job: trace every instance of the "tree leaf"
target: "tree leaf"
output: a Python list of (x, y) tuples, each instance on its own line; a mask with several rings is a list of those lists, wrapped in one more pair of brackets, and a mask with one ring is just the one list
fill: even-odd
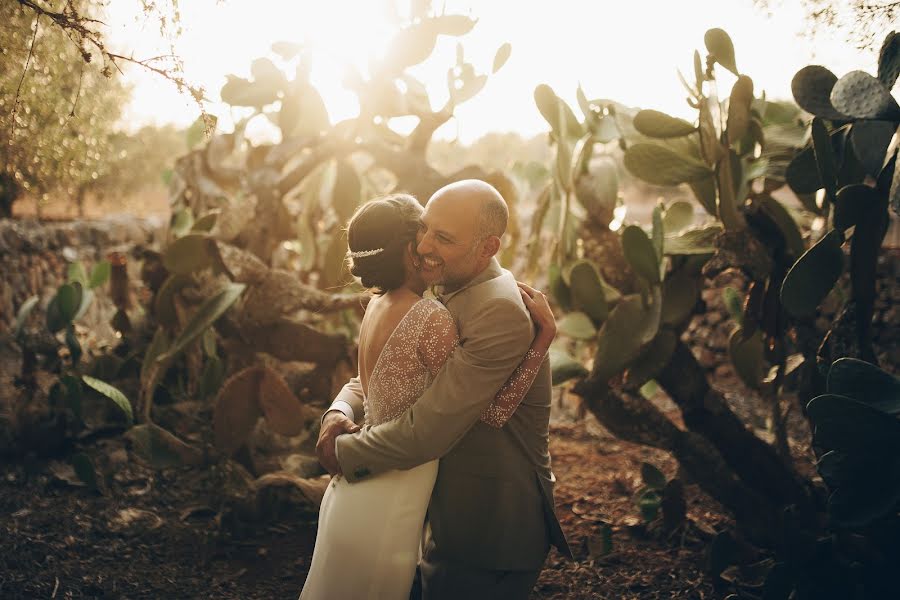
[(834, 153), (830, 136), (821, 119), (817, 117), (813, 119), (811, 127), (813, 142), (813, 146), (817, 167), (822, 185), (825, 188), (829, 201), (834, 202), (837, 190), (837, 176), (836, 163)]
[(335, 178), (332, 195), (332, 205), (340, 223), (346, 223), (359, 205), (361, 198), (361, 184), (355, 168), (346, 160), (337, 160)]
[(816, 161), (816, 157), (813, 147), (809, 146), (801, 151), (794, 155), (787, 167), (785, 173), (785, 179), (792, 190), (799, 195), (814, 193), (823, 187)]
[(177, 238), (181, 237), (190, 231), (194, 221), (192, 213), (190, 209), (185, 207), (180, 209), (172, 214), (170, 221), (170, 231), (173, 237)]
[(726, 309), (731, 317), (739, 326), (743, 326), (743, 301), (738, 292), (735, 288), (728, 286), (723, 291), (723, 298)]
[(493, 60), (492, 73), (497, 73), (503, 66), (509, 58), (511, 54), (511, 44), (507, 42), (501, 45), (498, 49)]
[(805, 250), (804, 244), (800, 230), (790, 214), (780, 202), (771, 196), (762, 196), (760, 199), (760, 206), (770, 217), (776, 224), (784, 239), (789, 252), (795, 257), (802, 255)]
[(564, 352), (556, 349), (551, 348), (549, 354), (552, 378), (552, 385), (556, 386), (572, 379), (581, 378), (585, 377), (589, 372), (583, 365)]
[(876, 366), (864, 361), (848, 357), (843, 357), (834, 362), (829, 369), (826, 388), (829, 393), (845, 396), (892, 415), (900, 415), (900, 380)]
[(76, 282), (61, 285), (58, 289), (56, 296), (57, 305), (60, 317), (64, 323), (70, 323), (77, 313), (81, 303), (82, 289), (80, 284)]
[(662, 217), (663, 211), (662, 201), (653, 208), (651, 220), (652, 218), (651, 240), (656, 253), (657, 262), (661, 265), (664, 254), (664, 244), (665, 230)]
[(426, 20), (431, 28), (438, 34), (450, 36), (462, 36), (470, 32), (478, 21), (463, 15), (446, 14), (435, 17)]
[(895, 417), (863, 403), (844, 396), (833, 394), (825, 394), (813, 398), (807, 406), (807, 413), (815, 426), (814, 443), (822, 448), (853, 453), (861, 452), (879, 456), (895, 456), (900, 447), (900, 421)]
[(79, 479), (85, 483), (87, 487), (93, 490), (98, 490), (98, 482), (94, 465), (89, 456), (82, 452), (72, 455), (71, 462), (74, 470)]
[(174, 327), (177, 323), (177, 316), (175, 310), (175, 294), (192, 283), (191, 277), (186, 274), (171, 274), (163, 283), (156, 295), (153, 308), (155, 316), (159, 323), (168, 327)]
[(795, 317), (804, 317), (813, 315), (817, 307), (834, 286), (844, 269), (845, 257), (841, 246), (845, 236), (838, 230), (832, 230), (801, 256), (790, 269), (784, 279), (780, 294), (785, 310)]
[(113, 401), (122, 411), (125, 415), (129, 426), (133, 423), (133, 412), (131, 404), (127, 397), (117, 388), (105, 382), (87, 375), (83, 375), (82, 380), (90, 387)]
[(244, 369), (227, 380), (220, 389), (215, 402), (213, 416), (213, 427), (216, 446), (226, 454), (231, 455), (243, 446), (262, 413), (259, 402), (259, 384), (264, 367), (255, 366)]
[(900, 73), (900, 33), (893, 31), (888, 33), (879, 51), (878, 70), (878, 78), (887, 90), (892, 90)]
[(691, 203), (684, 201), (676, 201), (666, 207), (663, 219), (663, 225), (666, 236), (670, 236), (692, 225), (694, 221), (694, 209)]
[(160, 469), (190, 465), (200, 465), (203, 461), (203, 455), (200, 450), (187, 444), (169, 432), (154, 424), (148, 423), (135, 426), (128, 430), (125, 435), (132, 443), (137, 454), (154, 468)]
[(717, 191), (714, 177), (710, 176), (691, 182), (688, 184), (698, 202), (710, 216), (717, 217)]
[(571, 311), (573, 306), (572, 294), (564, 279), (559, 265), (552, 263), (548, 268), (548, 287), (551, 295), (556, 302), (565, 311)]
[(212, 266), (214, 256), (211, 248), (212, 238), (205, 234), (191, 233), (173, 241), (166, 249), (162, 256), (163, 265), (171, 273), (185, 275)]
[(726, 128), (729, 144), (735, 144), (747, 133), (751, 120), (751, 106), (753, 99), (753, 80), (742, 74), (734, 84), (731, 93), (728, 106), (727, 124)]
[(850, 141), (853, 152), (866, 172), (873, 177), (877, 178), (885, 162), (886, 153), (892, 138), (897, 129), (897, 123), (882, 121), (872, 121), (863, 120), (853, 123), (850, 133)]
[(288, 387), (282, 377), (269, 368), (263, 370), (259, 383), (258, 399), (260, 407), (270, 429), (279, 434), (287, 436), (296, 436), (304, 431), (307, 421), (304, 417), (303, 405)]
[(77, 368), (82, 355), (82, 348), (76, 336), (73, 324), (69, 323), (65, 329), (65, 342), (69, 351), (71, 363), (73, 368)]
[(169, 345), (169, 340), (165, 328), (159, 327), (156, 330), (150, 344), (145, 352), (140, 374), (140, 381), (142, 386), (146, 386), (149, 382), (148, 379), (152, 365), (155, 363), (156, 359), (168, 349)]
[(753, 389), (759, 389), (764, 373), (764, 342), (761, 331), (757, 331), (747, 335), (742, 328), (738, 327), (733, 332), (729, 341), (729, 355), (736, 372), (745, 384)]
[(653, 490), (661, 491), (665, 488), (667, 480), (665, 476), (658, 468), (651, 464), (646, 462), (641, 463), (641, 475), (644, 485)]
[(838, 112), (832, 104), (830, 97), (833, 88), (838, 79), (829, 69), (818, 65), (809, 65), (799, 70), (792, 79), (791, 86), (794, 99), (801, 108), (814, 115), (831, 121), (840, 120), (848, 120), (846, 115)]
[(602, 280), (593, 264), (588, 261), (584, 260), (576, 263), (572, 266), (569, 276), (571, 295), (571, 303), (575, 310), (581, 311), (588, 315), (594, 324), (599, 326), (607, 317), (609, 311), (606, 299)]
[[(833, 521), (843, 527), (856, 528), (864, 527), (895, 510), (900, 499), (900, 461), (894, 459), (880, 465), (880, 469), (870, 477), (859, 481), (854, 485), (845, 485), (833, 491), (828, 500), (828, 512)], [(870, 465), (875, 459), (870, 459)]]
[(628, 367), (625, 373), (625, 382), (629, 387), (638, 388), (656, 377), (666, 366), (670, 361), (676, 345), (677, 339), (674, 332), (669, 329), (661, 329), (650, 343), (642, 350), (640, 354)]
[(576, 339), (587, 340), (595, 338), (598, 333), (590, 318), (585, 313), (576, 311), (565, 314), (557, 324), (557, 328), (560, 334)]
[(106, 284), (110, 277), (111, 273), (111, 265), (109, 261), (103, 260), (94, 265), (91, 271), (88, 287), (91, 289), (95, 289)]
[(70, 264), (67, 269), (67, 282), (72, 283), (77, 282), (86, 287), (88, 283), (88, 277), (84, 265), (79, 260)]
[(622, 246), (625, 257), (636, 273), (652, 284), (660, 283), (660, 269), (656, 251), (651, 241), (640, 227), (636, 225), (630, 225), (622, 232)]
[(234, 283), (228, 283), (219, 291), (205, 300), (196, 311), (184, 328), (174, 340), (171, 346), (158, 360), (171, 361), (183, 352), (186, 348), (192, 342), (225, 313), (240, 296), (246, 287), (244, 284)]
[(667, 138), (684, 136), (695, 132), (697, 128), (690, 123), (682, 119), (674, 117), (662, 112), (649, 109), (638, 111), (633, 120), (633, 125), (638, 132), (644, 135), (655, 138)]
[(651, 304), (646, 307), (640, 295), (632, 294), (623, 296), (613, 309), (598, 333), (597, 350), (594, 361), (594, 375), (602, 381), (606, 381), (624, 368), (639, 355), (643, 346), (654, 338), (658, 330), (661, 312), (661, 293), (658, 286), (653, 286)]
[(874, 119), (894, 121), (900, 120), (900, 106), (880, 80), (861, 70), (856, 70), (846, 74), (837, 81), (831, 91), (830, 98), (835, 108), (842, 113), (857, 119)]
[(251, 75), (255, 83), (264, 85), (275, 89), (282, 90), (287, 86), (287, 79), (280, 69), (278, 69), (272, 61), (265, 57), (260, 57), (252, 61), (250, 69)]
[(741, 75), (736, 68), (734, 47), (731, 39), (725, 31), (719, 28), (708, 29), (704, 36), (704, 40), (707, 50), (713, 57), (715, 61), (730, 71), (737, 76)]
[(631, 173), (643, 180), (653, 184), (671, 186), (686, 182), (694, 182), (711, 176), (714, 172), (703, 163), (689, 156), (679, 154), (668, 148), (657, 144), (643, 143), (638, 143), (629, 146), (625, 153), (624, 164)]
[(39, 300), (38, 296), (35, 295), (30, 297), (22, 304), (17, 313), (15, 323), (13, 329), (13, 336), (18, 337), (22, 331), (27, 320)]
[(700, 277), (689, 274), (684, 268), (668, 275), (663, 282), (662, 306), (661, 323), (679, 328), (691, 315), (700, 298)]

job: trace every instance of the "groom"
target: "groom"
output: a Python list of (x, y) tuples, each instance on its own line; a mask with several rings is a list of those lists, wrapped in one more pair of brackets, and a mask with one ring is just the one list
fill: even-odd
[(552, 542), (564, 555), (572, 556), (554, 512), (553, 481), (548, 450), (551, 389), (549, 361), (544, 361), (532, 386), (507, 424), (496, 430), (478, 420), (531, 345), (534, 331), (514, 277), (494, 259), (507, 225), (508, 211), (502, 196), (488, 183), (468, 179), (441, 188), (427, 202), (416, 242), (424, 280), (441, 288), (440, 299), (455, 317), (461, 342), (419, 400), (396, 420), (357, 431), (353, 421), (363, 417), (362, 389), (357, 377), (345, 385), (324, 417), (317, 447), (320, 462), (332, 473), (342, 473), (351, 483), (390, 469), (407, 469), (440, 457), (439, 470), (428, 511), (430, 529), (420, 566), (424, 600), (467, 598), (528, 598)]

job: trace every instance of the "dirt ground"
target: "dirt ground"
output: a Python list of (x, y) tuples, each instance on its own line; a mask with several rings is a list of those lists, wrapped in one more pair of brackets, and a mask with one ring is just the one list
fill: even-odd
[[(284, 515), (265, 523), (248, 524), (239, 535), (224, 529), (211, 506), (215, 483), (189, 470), (150, 471), (134, 461), (118, 439), (106, 439), (87, 449), (112, 457), (114, 463), (104, 495), (80, 485), (65, 460), (30, 459), (0, 466), (0, 598), (173, 598), (264, 599), (297, 597), (304, 581), (315, 539), (315, 516)], [(551, 450), (558, 480), (556, 497), (558, 514), (577, 559), (571, 561), (552, 551), (531, 597), (538, 599), (589, 598), (611, 599), (716, 598), (725, 596), (704, 573), (704, 549), (711, 535), (729, 522), (717, 504), (691, 485), (686, 486), (689, 525), (683, 532), (667, 536), (644, 524), (633, 498), (640, 485), (640, 465), (646, 460), (672, 478), (677, 464), (663, 453), (613, 439), (589, 418), (573, 423), (559, 423), (553, 426)], [(606, 523), (611, 533), (611, 549), (603, 544), (602, 528)]]

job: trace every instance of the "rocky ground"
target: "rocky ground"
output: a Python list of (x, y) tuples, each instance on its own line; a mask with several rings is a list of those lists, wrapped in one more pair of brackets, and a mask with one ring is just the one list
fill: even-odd
[[(105, 470), (111, 474), (99, 493), (83, 485), (65, 460), (32, 459), (0, 466), (0, 598), (208, 598), (263, 599), (296, 597), (303, 584), (315, 538), (314, 513), (296, 510), (297, 504), (272, 505), (268, 518), (236, 525), (217, 504), (218, 484), (214, 474), (185, 470), (150, 471), (133, 460), (121, 441), (109, 438), (89, 448), (110, 458)], [(692, 485), (686, 487), (689, 523), (681, 530), (668, 536), (642, 520), (633, 498), (640, 485), (640, 463), (649, 461), (673, 478), (677, 465), (663, 453), (615, 440), (590, 419), (554, 425), (551, 448), (558, 482), (556, 507), (577, 559), (570, 561), (553, 552), (531, 597), (551, 599), (574, 598), (718, 598), (715, 582), (704, 573), (704, 549), (713, 533), (729, 522), (717, 505)], [(604, 543), (604, 528), (610, 535)]]

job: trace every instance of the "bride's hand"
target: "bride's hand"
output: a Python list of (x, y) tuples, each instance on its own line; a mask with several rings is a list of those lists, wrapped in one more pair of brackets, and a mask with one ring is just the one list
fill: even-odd
[(531, 315), (537, 330), (536, 340), (538, 340), (548, 347), (554, 338), (557, 331), (555, 319), (546, 297), (543, 293), (521, 282), (517, 282), (524, 302)]

